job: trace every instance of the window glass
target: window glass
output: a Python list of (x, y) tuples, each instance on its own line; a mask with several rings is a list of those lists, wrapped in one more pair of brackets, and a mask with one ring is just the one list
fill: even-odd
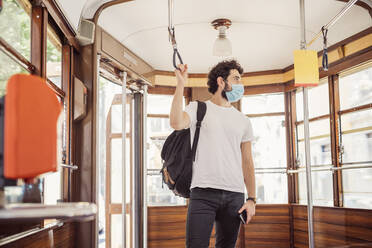
[(367, 110), (349, 113), (341, 115), (341, 128), (342, 132), (345, 132), (354, 131), (357, 129), (366, 129), (370, 127), (372, 127), (372, 113), (371, 109)]
[(52, 29), (48, 26), (47, 43), (47, 78), (60, 88), (62, 88), (62, 82), (61, 84), (62, 78), (62, 46), (61, 42), (58, 37)]
[(364, 169), (351, 169), (342, 171), (343, 184), (344, 202), (345, 207), (355, 208), (359, 208), (372, 209), (372, 168), (368, 168)]
[(160, 173), (153, 173), (155, 174), (148, 175), (147, 178), (147, 185), (148, 205), (151, 206), (157, 206), (178, 205), (185, 205), (186, 203), (185, 198), (179, 197), (174, 195), (174, 193), (164, 184), (163, 186), (162, 178)]
[(286, 203), (288, 202), (287, 183), (287, 176), (284, 172), (283, 174), (277, 173), (256, 173), (255, 177), (256, 181), (256, 189), (257, 203), (273, 204)]
[[(309, 118), (313, 118), (319, 116), (326, 115), (324, 114), (329, 114), (329, 93), (327, 79), (321, 80), (319, 85), (315, 87), (309, 88), (308, 93), (308, 98)], [(300, 121), (304, 119), (303, 112), (303, 93), (302, 89), (299, 89), (296, 94), (296, 105), (297, 121)]]
[(147, 113), (150, 114), (165, 114), (169, 115), (170, 113), (173, 96), (171, 95), (157, 95), (149, 94), (148, 97)]
[[(280, 94), (272, 94), (245, 96), (242, 98), (241, 107), (243, 114), (269, 114), (266, 116), (254, 117), (250, 117), (254, 136), (253, 144), (252, 148), (254, 165), (256, 169), (255, 180), (256, 178), (256, 188), (257, 202), (269, 204), (274, 203), (288, 203), (287, 176), (285, 173), (279, 173), (279, 168), (287, 168), (286, 147), (285, 115), (275, 116), (270, 116), (269, 113), (273, 113), (284, 112), (284, 97), (282, 93)], [(270, 171), (264, 170), (265, 169), (270, 168)]]
[(367, 132), (351, 133), (342, 136), (343, 153), (342, 154), (342, 163), (357, 162), (363, 162), (372, 161), (372, 131)]
[[(28, 1), (10, 0), (3, 0), (3, 9), (0, 13), (0, 30), (1, 38), (3, 39), (14, 48), (22, 55), (27, 59), (30, 60), (31, 34), (31, 21), (30, 14), (31, 6)], [(3, 60), (0, 60), (0, 68), (3, 68), (2, 64)]]
[[(185, 199), (174, 195), (174, 193), (169, 190), (167, 186), (163, 184), (162, 178), (159, 170), (162, 168), (161, 151), (166, 138), (170, 135), (173, 130), (170, 126), (169, 118), (151, 117), (147, 117), (147, 166), (148, 170), (147, 181), (148, 206), (186, 205)], [(148, 114), (169, 114), (173, 96), (165, 95), (148, 95), (148, 107), (147, 105)]]
[(62, 199), (63, 177), (62, 175), (63, 169), (60, 164), (63, 162), (64, 154), (65, 150), (64, 149), (65, 142), (62, 141), (65, 137), (65, 131), (64, 127), (65, 123), (65, 113), (63, 109), (59, 117), (57, 127), (58, 127), (57, 132), (58, 133), (57, 138), (57, 171), (52, 173), (47, 173), (44, 177), (44, 204), (56, 204)]
[(342, 159), (343, 163), (349, 162), (372, 161), (372, 109), (361, 111), (341, 115), (341, 125), (342, 135), (341, 139), (343, 148)]
[(260, 117), (250, 118), (252, 126), (254, 137), (253, 153), (255, 168), (287, 167), (286, 148), (286, 135), (284, 121), (285, 116), (269, 116), (265, 117)]
[(19, 73), (28, 73), (26, 70), (13, 60), (1, 51), (0, 52), (0, 97), (6, 94), (6, 85), (9, 78), (13, 75)]
[(340, 103), (341, 110), (347, 109), (365, 104), (372, 103), (372, 65), (368, 68), (360, 71), (347, 76), (341, 77), (339, 79)]
[[(313, 204), (319, 206), (333, 206), (333, 190), (332, 171), (313, 171), (312, 174), (312, 184)], [(307, 205), (307, 191), (306, 176), (306, 172), (301, 172), (298, 174), (299, 180), (299, 203)]]
[[(111, 216), (111, 247), (116, 248), (124, 247), (123, 246), (123, 237), (122, 239), (123, 233), (123, 219), (121, 214), (114, 214), (112, 215)], [(129, 227), (128, 225), (127, 228)]]
[(168, 118), (147, 118), (148, 136), (148, 148), (147, 152), (148, 162), (148, 169), (161, 169), (162, 167), (161, 154), (161, 150), (165, 141), (166, 137), (174, 130), (170, 126)]
[[(310, 143), (311, 165), (328, 165), (332, 163), (331, 151), (330, 132), (330, 122), (329, 118), (320, 120), (309, 122)], [(304, 130), (304, 123), (297, 126), (298, 155), (298, 159), (300, 163), (300, 166), (305, 166), (306, 163), (305, 158), (305, 153)]]
[(241, 109), (244, 114), (254, 114), (267, 113), (280, 112), (284, 112), (284, 98), (283, 94), (266, 94), (264, 95), (260, 95), (244, 96), (241, 101)]
[[(313, 166), (325, 165), (329, 165), (332, 163), (331, 152), (331, 146), (330, 139), (328, 138), (322, 138), (320, 139), (310, 140), (310, 144), (311, 164)], [(298, 142), (298, 154), (299, 166), (301, 167), (305, 167), (306, 165), (305, 150), (305, 146), (304, 141), (300, 141), (302, 142)]]
[(122, 141), (119, 137), (118, 139), (112, 139), (111, 142), (111, 203), (121, 203), (123, 198), (122, 197), (122, 165), (123, 164), (122, 159)]

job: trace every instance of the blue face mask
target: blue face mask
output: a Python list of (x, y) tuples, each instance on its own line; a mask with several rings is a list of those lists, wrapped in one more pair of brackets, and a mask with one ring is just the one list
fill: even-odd
[(226, 95), (227, 98), (229, 102), (236, 102), (240, 100), (244, 94), (244, 86), (241, 84), (232, 84), (232, 90), (230, 91), (225, 91)]

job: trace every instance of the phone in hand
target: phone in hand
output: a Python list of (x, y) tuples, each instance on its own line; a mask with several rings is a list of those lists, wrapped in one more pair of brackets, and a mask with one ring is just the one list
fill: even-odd
[(239, 214), (239, 217), (242, 223), (245, 224), (246, 224), (247, 218), (247, 214), (246, 210), (243, 210), (243, 212)]

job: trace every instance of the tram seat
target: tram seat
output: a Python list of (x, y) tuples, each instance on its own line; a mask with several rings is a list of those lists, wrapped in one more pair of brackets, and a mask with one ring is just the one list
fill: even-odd
[(4, 177), (10, 179), (31, 179), (47, 172), (53, 172), (57, 170), (57, 125), (62, 107), (56, 95), (47, 84), (45, 80), (37, 76), (21, 74), (15, 74), (9, 80), (7, 86), (5, 100), (4, 139)]

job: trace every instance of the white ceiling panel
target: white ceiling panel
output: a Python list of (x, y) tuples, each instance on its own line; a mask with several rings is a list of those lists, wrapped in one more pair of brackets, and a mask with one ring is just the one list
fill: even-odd
[[(190, 72), (199, 73), (207, 73), (209, 68), (222, 59), (212, 56), (212, 48), (218, 32), (210, 26), (211, 21), (218, 18), (227, 18), (232, 21), (232, 25), (227, 31), (227, 37), (232, 41), (233, 55), (243, 66), (246, 72), (276, 69), (281, 69), (293, 63), (292, 54), (294, 49), (298, 49), (300, 41), (299, 8), (299, 0), (248, 0), (174, 0), (175, 5), (174, 22), (176, 29), (176, 37), (180, 53), (185, 63), (189, 64)], [(168, 23), (168, 0), (137, 0), (113, 6), (103, 11), (99, 20), (99, 25), (156, 69), (172, 71), (172, 49), (168, 39), (167, 29)], [(344, 2), (333, 0), (305, 0), (307, 42), (345, 6)], [(329, 46), (371, 26), (372, 22), (368, 12), (359, 6), (353, 6), (351, 10), (344, 16), (328, 31)], [(110, 0), (87, 0), (83, 12), (83, 16), (92, 16), (99, 5)], [(73, 15), (66, 9), (76, 6), (75, 1), (61, 0), (71, 2), (65, 5), (67, 16)], [(321, 50), (323, 40), (319, 39), (310, 49)], [(76, 22), (76, 17), (72, 19)]]
[(59, 7), (60, 7), (67, 19), (71, 25), (75, 30), (76, 31), (78, 27), (80, 16), (83, 10), (85, 3), (90, 0), (57, 0), (57, 3)]

